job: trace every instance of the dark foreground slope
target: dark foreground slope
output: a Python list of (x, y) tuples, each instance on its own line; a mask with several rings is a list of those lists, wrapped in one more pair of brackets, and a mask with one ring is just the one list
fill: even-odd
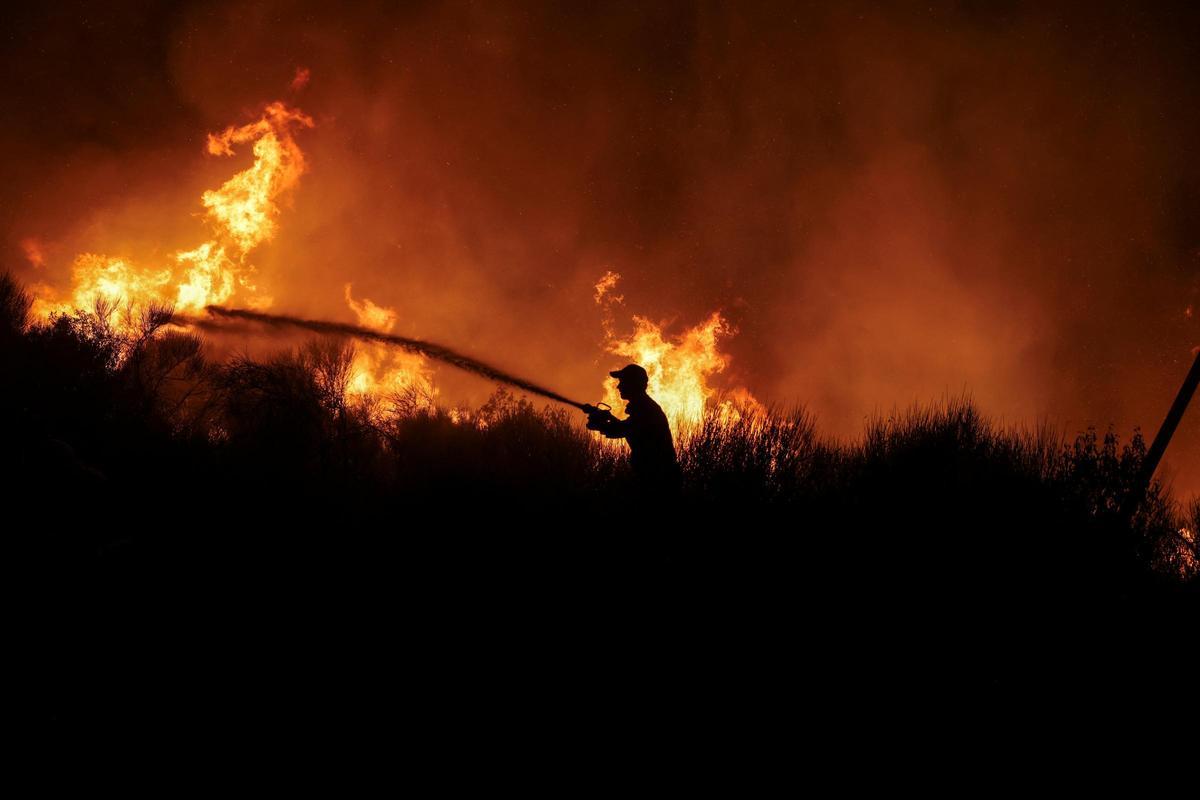
[(1118, 514), (1144, 454), (1140, 438), (1126, 445), (1091, 432), (1065, 443), (1047, 431), (1026, 435), (996, 430), (965, 400), (873, 422), (858, 443), (823, 441), (803, 412), (711, 419), (679, 442), (686, 483), (681, 498), (640, 499), (621, 454), (594, 440), (573, 417), (498, 393), (483, 409), (453, 415), (408, 396), (369, 409), (346, 401), (348, 350), (342, 342), (318, 342), (268, 362), (206, 363), (197, 339), (168, 331), (153, 314), (140, 319), (136, 334), (119, 334), (103, 315), (83, 314), (28, 328), (20, 290), (3, 284), (4, 464), (11, 562), (19, 567), (20, 700), (35, 728), (46, 733), (175, 727), (222, 730), (330, 726), (418, 733), (426, 741), (538, 724), (622, 721), (658, 715), (674, 721), (828, 719), (842, 725), (895, 708), (949, 707), (981, 717), (1073, 698), (1094, 704), (1170, 704), (1193, 669), (1183, 663), (1198, 610), (1195, 539), (1200, 507), (1179, 508), (1154, 485), (1131, 521)]

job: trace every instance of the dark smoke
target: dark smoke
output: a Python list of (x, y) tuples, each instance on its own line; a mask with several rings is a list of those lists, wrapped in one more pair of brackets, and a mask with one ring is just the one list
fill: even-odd
[[(591, 287), (609, 270), (622, 274), (616, 332), (625, 336), (636, 313), (677, 333), (721, 309), (739, 333), (722, 344), (733, 360), (713, 389), (747, 388), (758, 400), (805, 403), (830, 435), (856, 438), (868, 416), (966, 390), (989, 413), (1015, 424), (1051, 423), (1069, 436), (1088, 427), (1150, 430), (1160, 423), (1200, 341), (1200, 80), (1200, 3), (1051, 3), (1011, 0), (910, 3), (643, 3), (445, 2), (329, 4), (305, 0), (136, 2), (66, 3), (7, 3), (5, 29), (17, 32), (2, 50), (5, 178), (0, 184), (0, 244), (25, 282), (67, 288), (77, 253), (102, 253), (150, 264), (199, 241), (198, 198), (250, 163), (248, 150), (222, 159), (204, 154), (203, 135), (250, 118), (267, 102), (284, 98), (318, 121), (300, 140), (310, 170), (281, 208), (278, 236), (252, 255), (260, 287), (281, 307), (313, 319), (347, 319), (342, 287), (397, 312), (404, 334), (457, 343), (487, 341), (488, 353), (520, 353), (522, 370), (581, 398), (597, 390), (597, 367), (616, 367), (604, 346)], [(1193, 407), (1180, 426), (1167, 461), (1182, 493), (1200, 492), (1200, 416)], [(453, 374), (437, 387), (446, 402), (478, 404), (476, 381)], [(302, 66), (311, 78), (301, 92), (288, 88)]]
[(209, 306), (205, 309), (211, 314), (224, 319), (249, 321), (275, 327), (285, 326), (301, 328), (324, 334), (345, 336), (392, 345), (412, 353), (420, 354), (491, 380), (510, 385), (532, 394), (536, 394), (581, 409), (584, 405), (520, 377), (514, 376), (486, 363), (462, 354), (441, 345), (397, 335), (387, 334), (350, 324), (319, 320), (310, 320), (287, 315), (278, 315), (239, 309), (231, 309), (218, 306)]

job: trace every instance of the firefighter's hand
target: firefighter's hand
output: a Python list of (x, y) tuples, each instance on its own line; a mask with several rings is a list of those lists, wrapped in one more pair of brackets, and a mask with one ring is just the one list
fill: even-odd
[(588, 413), (588, 421), (586, 426), (588, 430), (603, 431), (612, 423), (617, 421), (610, 411), (603, 409), (594, 409)]

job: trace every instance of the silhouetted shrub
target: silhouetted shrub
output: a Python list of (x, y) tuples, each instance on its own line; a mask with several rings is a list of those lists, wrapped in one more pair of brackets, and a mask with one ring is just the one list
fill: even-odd
[[(625, 450), (582, 429), (582, 419), (562, 408), (539, 409), (501, 388), (479, 409), (444, 410), (415, 390), (379, 400), (347, 397), (355, 346), (342, 339), (319, 339), (265, 361), (238, 355), (221, 364), (207, 364), (199, 337), (169, 327), (171, 308), (153, 307), (139, 311), (109, 303), (28, 327), (29, 298), (8, 275), (0, 283), (0, 309), (13, 338), (5, 348), (10, 358), (20, 356), (22, 400), (9, 416), (33, 449), (44, 453), (43, 439), (62, 442), (97, 471), (150, 485), (145, 457), (178, 459), (190, 480), (257, 491), (304, 491), (311, 497), (352, 498), (359, 509), (433, 497), (476, 498), (505, 505), (628, 504), (630, 484)], [(1076, 564), (1116, 581), (1118, 572), (1152, 568), (1192, 580), (1186, 535), (1195, 525), (1154, 482), (1130, 519), (1119, 518), (1126, 499), (1143, 491), (1136, 483), (1146, 450), (1139, 432), (1123, 447), (1112, 430), (1101, 436), (1092, 428), (1068, 442), (1046, 427), (1032, 433), (999, 430), (964, 396), (870, 420), (860, 440), (841, 444), (822, 438), (807, 411), (714, 406), (699, 424), (680, 434), (678, 449), (684, 480), (684, 507), (697, 531), (724, 523), (727, 518), (780, 513), (797, 520), (805, 542), (840, 547), (848, 569), (886, 553), (890, 559), (915, 554), (922, 564), (948, 564), (953, 552), (995, 574), (1031, 560), (1053, 575)]]
[(10, 273), (4, 271), (0, 276), (0, 336), (11, 337), (18, 335), (25, 330), (32, 301), (29, 295)]
[[(430, 685), (474, 682), (455, 678), (521, 649), (550, 664), (611, 659), (603, 677), (634, 663), (640, 681), (653, 653), (674, 655), (664, 686), (710, 663), (717, 678), (691, 688), (688, 703), (720, 685), (765, 707), (794, 692), (871, 702), (880, 697), (1009, 699), (1081, 685), (1142, 697), (1160, 682), (1171, 646), (1192, 636), (1200, 589), (1197, 549), (1200, 500), (1181, 510), (1161, 484), (1138, 485), (1145, 443), (1090, 429), (1069, 441), (1046, 426), (1032, 432), (999, 429), (964, 397), (871, 419), (860, 440), (826, 440), (805, 410), (714, 408), (677, 438), (683, 493), (657, 505), (634, 490), (625, 449), (583, 429), (583, 416), (562, 408), (540, 408), (502, 388), (478, 409), (444, 409), (417, 389), (376, 400), (346, 396), (355, 349), (343, 340), (317, 340), (267, 359), (238, 356), (210, 364), (199, 337), (169, 326), (169, 308), (134, 312), (106, 305), (28, 325), (28, 300), (8, 278), (0, 283), (0, 347), (6, 379), (0, 410), (10, 445), (2, 454), (14, 536), (33, 541), (38, 624), (71, 650), (54, 658), (64, 679), (89, 670), (93, 654), (157, 652), (165, 632), (183, 630), (188, 656), (205, 649), (243, 665), (249, 647), (269, 651), (289, 625), (305, 656), (318, 649), (341, 661), (351, 641), (412, 653), (448, 654)], [(188, 618), (214, 630), (209, 648), (194, 648)], [(38, 525), (15, 521), (22, 504), (42, 515)], [(517, 641), (516, 621), (526, 621), (531, 635)]]
[[(10, 379), (3, 410), (14, 444), (5, 463), (11, 482), (42, 504), (67, 495), (81, 518), (99, 505), (138, 510), (121, 529), (161, 544), (175, 536), (219, 536), (220, 548), (250, 548), (271, 530), (306, 531), (325, 547), (433, 538), (460, 527), (499, 534), (509, 524), (564, 540), (601, 532), (657, 544), (650, 559), (669, 553), (680, 592), (710, 596), (728, 590), (782, 609), (802, 590), (845, 609), (864, 602), (892, 622), (906, 614), (950, 626), (947, 615), (960, 608), (988, 620), (1034, 620), (1047, 608), (1065, 609), (1087, 597), (1099, 608), (1127, 597), (1167, 597), (1197, 583), (1196, 542), (1200, 506), (1180, 509), (1160, 484), (1137, 485), (1146, 450), (1139, 432), (1123, 445), (1114, 432), (1087, 431), (1070, 441), (1046, 427), (1030, 432), (999, 429), (964, 396), (870, 420), (856, 442), (825, 439), (806, 410), (714, 408), (677, 439), (684, 489), (668, 506), (648, 504), (634, 492), (624, 447), (584, 430), (582, 416), (563, 408), (540, 408), (502, 388), (478, 409), (444, 409), (416, 390), (373, 401), (347, 395), (355, 350), (346, 340), (317, 340), (270, 358), (235, 357), (209, 364), (198, 336), (169, 326), (170, 309), (153, 308), (139, 314), (107, 305), (27, 325), (28, 300), (8, 278), (0, 284), (0, 305), (10, 335), (3, 348)], [(73, 536), (91, 547), (112, 534), (104, 527), (75, 526)]]

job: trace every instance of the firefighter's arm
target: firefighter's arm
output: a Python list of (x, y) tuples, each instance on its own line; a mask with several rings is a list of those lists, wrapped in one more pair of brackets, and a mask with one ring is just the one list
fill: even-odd
[(613, 416), (609, 410), (589, 407), (587, 429), (594, 430), (611, 439), (624, 438), (627, 434), (629, 425), (628, 421), (622, 421)]
[(630, 420), (620, 420), (609, 414), (607, 418), (603, 421), (602, 427), (596, 428), (607, 438), (614, 439), (627, 438), (631, 425)]

